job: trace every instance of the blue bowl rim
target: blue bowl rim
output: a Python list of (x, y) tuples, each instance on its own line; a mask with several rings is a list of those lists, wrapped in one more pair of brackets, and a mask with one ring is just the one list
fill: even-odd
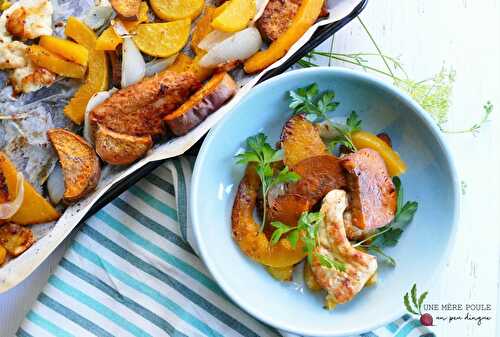
[(222, 276), (212, 273), (213, 266), (205, 245), (197, 238), (201, 237), (200, 228), (201, 221), (195, 211), (197, 203), (198, 190), (200, 185), (200, 178), (203, 164), (206, 158), (208, 149), (219, 130), (231, 117), (238, 109), (242, 105), (268, 87), (289, 77), (299, 78), (304, 74), (321, 74), (328, 73), (332, 76), (341, 75), (346, 75), (379, 87), (394, 94), (410, 107), (429, 129), (445, 155), (445, 160), (451, 173), (454, 208), (451, 231), (451, 235), (448, 239), (444, 252), (433, 273), (424, 287), (431, 284), (444, 268), (456, 241), (461, 205), (460, 183), (456, 166), (452, 153), (436, 123), (428, 113), (406, 93), (374, 76), (367, 73), (346, 68), (330, 67), (314, 67), (285, 72), (258, 85), (254, 88), (209, 132), (202, 145), (196, 159), (191, 182), (191, 193), (189, 202), (194, 238), (201, 258), (212, 276), (224, 292), (241, 308), (254, 317), (263, 322), (278, 329), (299, 335), (321, 337), (330, 337), (354, 335), (374, 330), (399, 318), (406, 312), (402, 306), (391, 315), (382, 320), (377, 324), (344, 331), (324, 331), (319, 334), (315, 331), (299, 330), (278, 324), (268, 317), (259, 314), (258, 308), (249, 308), (243, 305), (239, 295), (232, 290), (225, 282)]

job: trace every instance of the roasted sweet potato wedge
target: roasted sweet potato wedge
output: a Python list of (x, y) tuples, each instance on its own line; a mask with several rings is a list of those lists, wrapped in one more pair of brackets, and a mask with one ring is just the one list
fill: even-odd
[(287, 192), (305, 198), (312, 207), (317, 203), (329, 192), (334, 189), (342, 189), (346, 187), (347, 183), (340, 160), (336, 157), (332, 155), (323, 155), (306, 158), (293, 166), (290, 169), (301, 176), (300, 180), (287, 186)]
[(281, 136), (281, 146), (284, 152), (284, 159), (285, 165), (291, 167), (304, 159), (315, 156), (326, 155), (330, 153), (320, 137), (319, 132), (315, 126), (302, 115), (296, 115), (291, 117), (284, 126)]
[(63, 197), (64, 201), (68, 203), (74, 202), (80, 199), (96, 188), (100, 175), (100, 166), (98, 157), (93, 148), (81, 137), (65, 129), (55, 128), (47, 132), (49, 138), (58, 156), (63, 171), (64, 177), (65, 191)]
[(188, 98), (190, 94), (198, 89), (201, 85), (198, 79), (190, 72), (177, 73), (170, 71), (165, 71), (117, 91), (108, 99), (91, 111), (90, 118), (92, 125), (100, 124), (115, 132), (137, 136), (145, 136), (149, 135), (153, 137), (163, 135), (165, 131), (162, 118), (176, 109)]
[(209, 115), (215, 111), (234, 95), (237, 89), (237, 85), (228, 73), (223, 72), (215, 75), (198, 91), (174, 112), (164, 117), (167, 124), (175, 135), (180, 136), (185, 134), (198, 125)]
[(299, 240), (294, 250), (287, 239), (283, 238), (274, 245), (271, 244), (265, 233), (259, 231), (259, 224), (255, 222), (253, 214), (256, 204), (257, 195), (261, 186), (261, 182), (254, 165), (249, 165), (246, 170), (245, 175), (241, 181), (238, 188), (233, 206), (231, 219), (232, 221), (232, 231), (234, 239), (245, 254), (257, 262), (270, 267), (285, 267), (293, 265), (297, 263), (305, 257), (302, 240)]
[(368, 148), (364, 148), (356, 152), (342, 157), (341, 163), (347, 173), (347, 177), (349, 197), (349, 210), (352, 215), (352, 225), (360, 229), (365, 230), (382, 227), (391, 222), (394, 218), (396, 212), (397, 202), (397, 194), (392, 180), (389, 174), (383, 158), (377, 151)]
[(36, 240), (31, 230), (31, 229), (12, 223), (8, 223), (0, 227), (0, 245), (5, 248), (9, 255), (13, 256), (17, 256), (21, 254), (33, 244)]
[(274, 199), (271, 205), (267, 209), (267, 215), (268, 223), (265, 228), (264, 231), (269, 238), (270, 238), (275, 229), (275, 228), (270, 225), (272, 221), (279, 221), (290, 226), (295, 226), (297, 223), (302, 213), (309, 210), (312, 205), (309, 202), (306, 198), (296, 194), (284, 194)]
[(144, 156), (153, 144), (151, 136), (135, 136), (118, 133), (111, 130), (103, 126), (99, 125), (95, 134), (95, 148), (97, 153), (101, 159), (109, 164), (116, 165), (125, 165), (133, 162)]
[(122, 19), (132, 21), (137, 20), (139, 16), (139, 12), (141, 0), (111, 0), (110, 2), (113, 8)]

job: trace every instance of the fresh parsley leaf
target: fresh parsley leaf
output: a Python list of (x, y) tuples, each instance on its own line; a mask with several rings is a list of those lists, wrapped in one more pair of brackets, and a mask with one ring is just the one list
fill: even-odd
[(325, 267), (330, 269), (334, 268), (343, 273), (346, 269), (346, 265), (342, 262), (336, 259), (332, 259), (332, 258), (326, 255), (320, 254), (315, 254), (318, 259), (321, 265)]
[(323, 215), (319, 212), (303, 212), (300, 217), (295, 227), (291, 227), (280, 222), (273, 222), (272, 226), (276, 228), (271, 237), (271, 244), (276, 244), (283, 235), (283, 234), (288, 233), (287, 238), (294, 250), (301, 239), (304, 244), (304, 250), (307, 254), (308, 263), (313, 263), (313, 257), (318, 258), (321, 265), (330, 268), (334, 268), (340, 271), (345, 271), (345, 264), (342, 262), (320, 254), (316, 253), (316, 248), (319, 244), (318, 237), (318, 229), (323, 220)]
[(297, 245), (299, 238), (300, 231), (296, 228), (292, 230), (291, 230), (288, 235), (287, 238), (290, 243), (292, 248), (295, 249)]
[(277, 243), (280, 239), (282, 235), (292, 230), (293, 228), (281, 222), (277, 221), (273, 221), (272, 223), (271, 221), (271, 225), (276, 228), (271, 237), (271, 244), (273, 245)]
[(349, 133), (351, 133), (362, 130), (361, 129), (361, 124), (362, 122), (355, 111), (352, 111), (348, 117), (346, 121), (346, 124), (349, 129)]
[(403, 232), (403, 230), (399, 228), (395, 228), (389, 227), (387, 232), (384, 233), (379, 237), (382, 238), (382, 245), (389, 247), (393, 247), (397, 245), (398, 241), (401, 236)]
[(402, 208), (398, 210), (395, 219), (393, 220), (393, 224), (397, 224), (401, 227), (403, 227), (410, 223), (412, 221), (415, 214), (418, 209), (418, 203), (414, 201), (410, 201), (412, 202), (406, 202)]
[(290, 171), (288, 167), (287, 166), (281, 170), (278, 174), (273, 181), (273, 185), (281, 183), (296, 182), (300, 179), (300, 175), (294, 172)]
[(342, 145), (346, 147), (353, 152), (357, 151), (356, 147), (353, 142), (351, 137), (352, 133), (356, 132), (361, 130), (361, 124), (362, 122), (355, 111), (352, 111), (348, 117), (347, 117), (345, 125), (333, 123), (330, 125), (340, 134), (332, 140), (328, 145), (330, 151), (334, 151), (338, 145)]
[(306, 87), (299, 88), (294, 91), (293, 90), (289, 92), (289, 106), (293, 111), (294, 114), (299, 114), (304, 113), (310, 121), (319, 121), (328, 119), (327, 113), (335, 110), (338, 106), (339, 102), (334, 101), (335, 97), (335, 93), (331, 91), (327, 91), (319, 94), (319, 89), (317, 83), (314, 83)]
[[(267, 205), (267, 195), (271, 187), (279, 183), (297, 182), (301, 178), (297, 173), (289, 171), (288, 167), (285, 166), (281, 171), (275, 174), (275, 171), (271, 165), (274, 162), (282, 160), (283, 156), (283, 151), (274, 149), (271, 145), (267, 143), (267, 139), (266, 135), (262, 133), (257, 134), (247, 138), (246, 143), (247, 151), (236, 155), (236, 164), (245, 164), (256, 163), (256, 171), (261, 181), (263, 201), (264, 205)], [(263, 217), (260, 230), (262, 230), (266, 222), (266, 207), (263, 207)]]
[(374, 244), (369, 244), (371, 245), (367, 246), (368, 250), (369, 251), (377, 254), (383, 257), (387, 263), (393, 267), (397, 266), (396, 265), (396, 263), (395, 259), (385, 253), (382, 248)]

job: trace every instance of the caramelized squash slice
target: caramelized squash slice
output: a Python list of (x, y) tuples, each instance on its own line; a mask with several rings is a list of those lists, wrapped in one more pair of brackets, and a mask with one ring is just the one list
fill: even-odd
[(315, 125), (310, 122), (302, 115), (295, 115), (290, 118), (284, 126), (281, 135), (281, 146), (284, 152), (284, 164), (291, 167), (304, 159), (315, 156), (326, 155), (330, 153), (320, 137), (319, 132)]
[(59, 38), (54, 36), (42, 36), (38, 44), (51, 52), (56, 54), (72, 62), (79, 64), (83, 66), (87, 66), (88, 60), (88, 50), (84, 47), (74, 42), (64, 39)]
[(291, 266), (302, 260), (305, 256), (303, 241), (299, 240), (295, 249), (292, 248), (290, 242), (285, 238), (281, 239), (273, 246), (265, 234), (259, 231), (260, 227), (255, 221), (253, 215), (257, 198), (261, 185), (260, 179), (257, 173), (254, 165), (249, 165), (246, 170), (245, 175), (239, 185), (232, 211), (232, 229), (233, 237), (243, 252), (252, 259), (261, 264), (272, 267), (284, 267)]
[(204, 0), (150, 0), (151, 7), (156, 15), (160, 18), (164, 20), (176, 20), (183, 19), (187, 18), (193, 20), (202, 12), (204, 4)]
[(218, 73), (211, 78), (203, 87), (192, 96), (174, 112), (164, 117), (164, 119), (174, 134), (178, 136), (183, 135), (198, 125), (209, 115), (218, 109), (236, 93), (237, 85), (230, 75), (226, 73)]
[(72, 78), (83, 78), (86, 71), (86, 67), (66, 60), (63, 58), (38, 45), (32, 45), (27, 48), (26, 53), (30, 60), (37, 65), (61, 76)]
[(197, 55), (194, 59), (190, 57), (184, 53), (180, 53), (173, 64), (168, 67), (167, 70), (179, 73), (186, 72), (190, 70), (201, 83), (211, 76), (214, 70), (209, 68), (204, 68), (199, 65), (199, 61), (203, 54)]
[(138, 19), (140, 7), (141, 0), (110, 0), (111, 5), (118, 15), (125, 20), (133, 21)]
[[(115, 33), (113, 27), (109, 27), (103, 31), (99, 37), (98, 37), (95, 45), (95, 49), (99, 51), (114, 51), (118, 45), (122, 43), (123, 39)], [(138, 25), (148, 20), (148, 7), (147, 3), (143, 1), (140, 6), (139, 15), (138, 19), (133, 21), (129, 21), (119, 20), (128, 32), (134, 32)]]
[(291, 266), (281, 267), (273, 267), (265, 266), (266, 269), (271, 276), (275, 279), (283, 282), (292, 281), (293, 271), (294, 271), (294, 267), (292, 264)]
[(250, 21), (256, 14), (256, 0), (230, 0), (219, 8), (221, 8), (211, 23), (212, 27), (220, 31), (227, 32), (236, 32), (246, 28)]
[(65, 190), (63, 197), (64, 201), (68, 203), (74, 202), (82, 198), (95, 189), (100, 177), (100, 166), (98, 158), (93, 148), (81, 137), (67, 130), (58, 128), (48, 130), (47, 134), (58, 156), (63, 171)]
[(146, 54), (157, 57), (169, 57), (179, 52), (186, 44), (188, 40), (190, 32), (191, 22), (189, 19), (184, 19), (175, 21), (163, 23), (152, 23), (142, 24), (137, 27), (133, 36), (133, 40), (139, 49)]
[(322, 9), (324, 0), (302, 0), (301, 4), (289, 28), (278, 39), (271, 43), (268, 49), (256, 53), (245, 62), (244, 67), (245, 72), (250, 73), (256, 73), (266, 68), (284, 56), (288, 51), (304, 34), (314, 23), (318, 18)]
[(90, 28), (77, 18), (71, 16), (68, 18), (65, 30), (65, 34), (74, 40), (79, 44), (87, 48), (89, 52), (88, 72), (85, 83), (79, 88), (64, 110), (65, 115), (75, 123), (80, 125), (83, 121), (86, 107), (90, 99), (96, 92), (108, 90), (108, 86), (109, 68), (105, 53), (104, 51), (99, 51), (95, 49), (97, 37), (94, 32)]
[(193, 30), (191, 40), (191, 47), (193, 51), (197, 54), (203, 54), (205, 51), (199, 48), (198, 49), (198, 45), (213, 29), (211, 23), (216, 12), (215, 8), (210, 6), (206, 6), (204, 14), (197, 22)]
[[(59, 212), (51, 205), (49, 201), (42, 197), (28, 181), (24, 178), (24, 199), (20, 208), (9, 221), (17, 224), (24, 225), (43, 223), (57, 220), (60, 216)], [(9, 200), (13, 200), (16, 196), (17, 176), (18, 171), (14, 165), (4, 153), (0, 151), (0, 172), (7, 187), (9, 194)]]

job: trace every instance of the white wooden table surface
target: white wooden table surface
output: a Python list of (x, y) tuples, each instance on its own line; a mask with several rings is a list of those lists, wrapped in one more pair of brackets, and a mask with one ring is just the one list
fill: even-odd
[[(500, 0), (371, 0), (362, 17), (376, 40), (386, 54), (399, 57), (412, 78), (423, 79), (430, 77), (439, 71), (443, 65), (451, 67), (457, 71), (447, 129), (462, 129), (470, 126), (480, 119), (484, 102), (490, 100), (495, 107), (491, 120), (476, 137), (469, 134), (446, 135), (455, 157), (460, 177), (467, 184), (466, 193), (463, 197), (462, 214), (456, 243), (449, 261), (441, 277), (434, 282), (426, 303), (447, 304), (461, 304), (474, 303), (491, 305), (492, 310), (479, 313), (494, 318), (478, 326), (470, 322), (439, 323), (434, 329), (438, 337), (485, 337), (500, 336), (500, 311), (496, 312), (500, 299), (499, 285), (500, 273), (500, 207), (499, 150), (500, 140), (497, 123), (500, 112)], [(64, 251), (66, 242), (27, 279), (15, 288), (0, 296), (0, 336), (12, 336), (37, 295), (45, 284)], [(375, 51), (358, 21), (354, 21), (335, 36), (335, 52), (371, 52)], [(464, 314), (464, 312), (440, 312), (440, 314)], [(321, 49), (329, 50), (329, 43), (325, 43)]]

